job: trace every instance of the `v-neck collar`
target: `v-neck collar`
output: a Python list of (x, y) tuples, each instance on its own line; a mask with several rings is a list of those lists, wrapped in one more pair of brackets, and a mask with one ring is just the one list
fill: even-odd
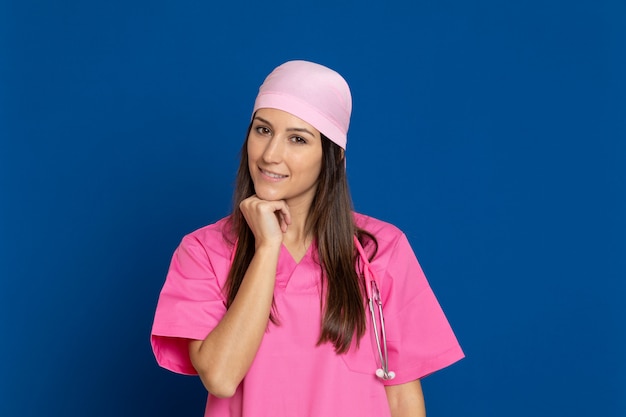
[(312, 252), (316, 246), (315, 241), (312, 241), (301, 260), (297, 262), (283, 243), (281, 247), (277, 268), (276, 279), (276, 284), (278, 287), (285, 288), (288, 284), (295, 271), (301, 266), (308, 264), (312, 258)]

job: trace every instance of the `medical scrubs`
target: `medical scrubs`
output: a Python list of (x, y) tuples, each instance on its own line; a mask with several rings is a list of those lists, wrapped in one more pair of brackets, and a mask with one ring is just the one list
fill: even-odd
[[(382, 417), (390, 415), (384, 386), (416, 380), (453, 363), (464, 356), (448, 322), (423, 273), (405, 235), (393, 225), (355, 213), (356, 225), (374, 234), (378, 242), (378, 252), (371, 264), (378, 277), (383, 304), (389, 354), (389, 369), (397, 374), (393, 380), (383, 381), (374, 374), (377, 368), (377, 351), (371, 335), (369, 319), (367, 332), (358, 345), (354, 342), (347, 354), (335, 354), (332, 344), (317, 345), (322, 315), (320, 310), (321, 272), (313, 243), (301, 262), (296, 262), (283, 245), (279, 258), (274, 295), (278, 324), (270, 324), (251, 367), (232, 398), (219, 398), (209, 395), (204, 416), (217, 417), (326, 417), (335, 416)], [(156, 309), (151, 338), (154, 355), (161, 366), (174, 372), (191, 375), (196, 374), (188, 355), (189, 339), (203, 340), (226, 313), (226, 301), (222, 290), (229, 271), (233, 247), (224, 240), (223, 230), (226, 218), (185, 236), (175, 252)]]

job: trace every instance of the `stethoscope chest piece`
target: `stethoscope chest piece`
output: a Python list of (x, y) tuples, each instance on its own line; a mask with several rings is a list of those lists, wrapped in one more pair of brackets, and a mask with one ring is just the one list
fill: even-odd
[(395, 378), (395, 373), (396, 372), (390, 371), (385, 372), (382, 368), (378, 368), (376, 371), (376, 376), (382, 379), (383, 380), (391, 380)]

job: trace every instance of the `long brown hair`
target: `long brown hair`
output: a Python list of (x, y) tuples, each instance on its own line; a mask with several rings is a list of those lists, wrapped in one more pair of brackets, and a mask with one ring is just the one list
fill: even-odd
[[(363, 280), (357, 271), (361, 271), (357, 264), (358, 257), (354, 245), (353, 238), (355, 234), (363, 246), (373, 246), (371, 258), (376, 254), (377, 242), (374, 236), (355, 225), (345, 169), (344, 154), (342, 149), (322, 134), (322, 165), (317, 186), (317, 191), (310, 208), (305, 231), (312, 234), (317, 243), (317, 255), (322, 273), (322, 293), (326, 295), (320, 300), (323, 315), (318, 343), (332, 342), (337, 353), (345, 353), (349, 348), (356, 333), (358, 343), (366, 329), (365, 311), (365, 293)], [(238, 207), (240, 202), (254, 194), (254, 187), (248, 166), (247, 142), (251, 127), (250, 125), (241, 152), (241, 156), (233, 199), (234, 209), (224, 236), (232, 243), (237, 242), (236, 250), (225, 286), (228, 307), (232, 304), (254, 254), (255, 248), (254, 237)], [(273, 308), (270, 319), (278, 325), (277, 313)]]

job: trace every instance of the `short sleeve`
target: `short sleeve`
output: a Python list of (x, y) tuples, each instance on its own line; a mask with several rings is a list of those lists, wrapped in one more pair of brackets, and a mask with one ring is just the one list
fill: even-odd
[(216, 277), (215, 270), (203, 245), (195, 235), (187, 235), (174, 253), (166, 279), (158, 300), (151, 335), (151, 343), (155, 357), (160, 366), (177, 373), (192, 375), (198, 374), (191, 363), (188, 352), (188, 340), (203, 340), (207, 335), (219, 322), (226, 312), (225, 301)]
[(395, 244), (387, 255), (388, 263), (385, 269), (381, 291), (382, 295), (388, 346), (389, 369), (395, 372), (396, 378), (384, 382), (388, 385), (402, 384), (424, 377), (463, 358), (463, 352), (440, 305), (433, 292), (405, 235), (401, 233)]

